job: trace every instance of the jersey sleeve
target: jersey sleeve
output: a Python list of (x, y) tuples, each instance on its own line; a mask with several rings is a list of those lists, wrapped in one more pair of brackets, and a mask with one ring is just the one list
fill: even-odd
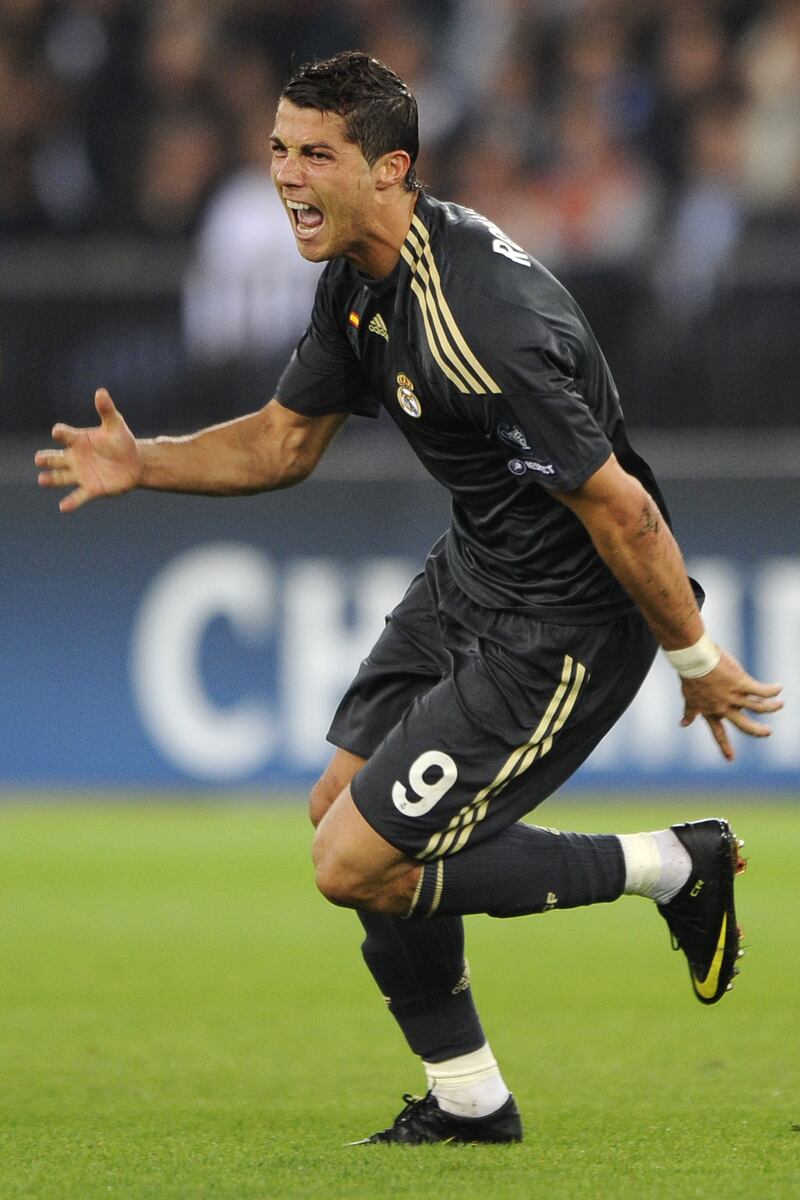
[(560, 390), (532, 392), (524, 395), (505, 395), (497, 397), (498, 420), (495, 435), (509, 453), (508, 468), (522, 480), (535, 480), (547, 490), (569, 492), (578, 488), (607, 461), (612, 452), (611, 443), (574, 385), (566, 383)]
[(370, 388), (346, 336), (347, 305), (339, 299), (326, 269), (318, 284), (310, 324), (302, 336), (277, 385), (276, 396), (281, 405), (305, 416), (319, 416), (334, 413), (348, 413), (376, 418), (380, 410), (380, 401)]
[(466, 390), (480, 394), (484, 412), (479, 422), (487, 435), (506, 452), (506, 465), (522, 487), (534, 482), (551, 491), (574, 491), (608, 459), (613, 450), (607, 433), (610, 408), (607, 403), (604, 361), (584, 318), (571, 296), (545, 269), (478, 216), (462, 216), (444, 231), (450, 242), (449, 254), (439, 253), (442, 266), (440, 288), (428, 297), (444, 309), (446, 296), (450, 307), (441, 326), (450, 343), (449, 359)]
[(591, 389), (591, 401), (583, 391), (575, 341), (562, 338), (546, 323), (535, 320), (521, 333), (518, 329), (512, 333), (513, 351), (508, 357), (503, 390), (495, 399), (499, 416), (494, 434), (509, 451), (508, 468), (521, 482), (534, 480), (547, 490), (569, 492), (578, 488), (607, 461), (613, 450), (602, 413), (605, 407), (600, 386)]

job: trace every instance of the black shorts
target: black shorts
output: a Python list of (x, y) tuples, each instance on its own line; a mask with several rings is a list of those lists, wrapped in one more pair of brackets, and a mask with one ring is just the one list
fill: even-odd
[(532, 810), (570, 777), (630, 704), (648, 672), (658, 647), (638, 610), (597, 625), (568, 625), (543, 622), (521, 611), (492, 611), (474, 603), (454, 584), (443, 549), (437, 546), (397, 607), (337, 709), (328, 737), (334, 745), (369, 759), (352, 781), (351, 794), (361, 814), (385, 840), (411, 857), (424, 861), (454, 853), (496, 833)]

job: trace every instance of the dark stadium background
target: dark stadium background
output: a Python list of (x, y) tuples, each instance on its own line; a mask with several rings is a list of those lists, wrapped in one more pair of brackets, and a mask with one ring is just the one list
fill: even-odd
[(788, 705), (768, 746), (744, 746), (733, 769), (718, 763), (702, 729), (679, 733), (675, 683), (666, 669), (655, 672), (641, 703), (582, 778), (586, 787), (708, 784), (797, 789), (800, 778), (800, 609), (798, 380), (800, 363), (800, 7), (786, 0), (642, 0), (529, 0), (340, 0), (163, 0), (0, 0), (0, 584), (5, 622), (0, 647), (0, 785), (51, 786), (269, 785), (306, 782), (324, 761), (324, 718), (382, 614), (447, 518), (444, 498), (418, 471), (385, 422), (350, 421), (312, 483), (289, 495), (228, 502), (146, 495), (60, 517), (54, 495), (36, 489), (31, 455), (55, 421), (90, 422), (94, 387), (108, 386), (136, 433), (179, 432), (246, 411), (267, 399), (309, 309), (315, 271), (300, 260), (264, 175), (276, 91), (293, 62), (358, 45), (391, 62), (420, 97), (423, 144), (420, 173), (435, 194), (477, 207), (558, 274), (582, 303), (611, 363), (636, 440), (662, 478), (686, 553), (708, 586), (711, 629), (764, 677), (783, 677)]

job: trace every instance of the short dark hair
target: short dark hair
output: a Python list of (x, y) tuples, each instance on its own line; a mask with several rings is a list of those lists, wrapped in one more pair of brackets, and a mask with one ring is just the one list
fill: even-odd
[(350, 50), (328, 59), (312, 61), (303, 65), (291, 76), (281, 92), (281, 97), (298, 106), (336, 114), (344, 118), (347, 139), (359, 147), (370, 167), (384, 154), (400, 148), (410, 154), (411, 164), (403, 182), (407, 191), (416, 191), (422, 186), (417, 179), (414, 166), (419, 150), (418, 111), (416, 99), (399, 76), (384, 63), (362, 52)]

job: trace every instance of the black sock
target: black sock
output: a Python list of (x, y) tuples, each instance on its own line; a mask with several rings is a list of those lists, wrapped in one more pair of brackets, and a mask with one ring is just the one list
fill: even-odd
[(485, 1038), (472, 996), (464, 953), (463, 921), (457, 915), (426, 923), (411, 923), (402, 918), (384, 914), (357, 912), (367, 936), (361, 947), (365, 961), (413, 1052), (431, 1063), (473, 1052), (484, 1044)]
[(424, 864), (422, 881), (409, 916), (421, 919), (435, 914), (449, 917), (453, 914), (484, 913), (498, 917), (509, 917), (614, 900), (622, 894), (625, 878), (624, 858), (620, 842), (615, 836), (557, 832), (521, 823), (512, 826), (485, 842), (451, 856)]

